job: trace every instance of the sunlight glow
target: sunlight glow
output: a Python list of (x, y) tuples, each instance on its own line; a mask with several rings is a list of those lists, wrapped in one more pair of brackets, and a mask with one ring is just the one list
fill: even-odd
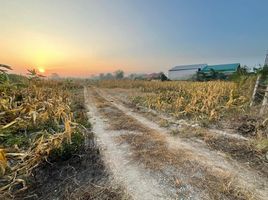
[(41, 73), (45, 73), (45, 69), (43, 68), (38, 68), (38, 71)]

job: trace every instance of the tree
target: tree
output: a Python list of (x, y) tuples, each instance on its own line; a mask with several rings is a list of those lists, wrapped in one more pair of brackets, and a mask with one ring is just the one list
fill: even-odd
[(134, 80), (137, 76), (137, 74), (133, 73), (128, 76), (128, 78), (132, 80)]
[(105, 80), (109, 80), (114, 79), (114, 77), (111, 73), (107, 73), (104, 77)]
[(100, 73), (99, 75), (99, 79), (102, 80), (104, 79), (104, 73)]
[(60, 79), (60, 76), (56, 73), (52, 73), (51, 75), (51, 79), (56, 80)]
[(114, 75), (115, 79), (123, 79), (124, 77), (124, 71), (120, 70), (118, 70), (114, 72)]
[(199, 81), (206, 81), (207, 80), (206, 75), (204, 72), (200, 71), (199, 70), (196, 74), (196, 80)]
[(261, 77), (267, 78), (268, 76), (268, 65), (264, 65), (262, 69), (261, 69), (259, 73), (263, 76)]
[(167, 81), (168, 79), (166, 75), (162, 72), (161, 71), (160, 76), (161, 81)]
[(249, 70), (249, 68), (245, 65), (243, 66), (239, 68), (238, 68), (236, 73), (239, 75), (247, 75)]

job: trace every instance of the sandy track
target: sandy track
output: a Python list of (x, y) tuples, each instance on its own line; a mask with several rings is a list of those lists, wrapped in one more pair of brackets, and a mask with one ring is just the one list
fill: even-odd
[[(114, 131), (108, 130), (105, 125), (108, 123), (107, 119), (99, 114), (99, 112), (95, 105), (93, 94), (91, 90), (85, 90), (86, 99), (88, 100), (87, 104), (91, 112), (90, 115), (94, 117), (95, 122), (93, 130), (99, 136), (100, 142), (106, 149), (104, 152), (106, 160), (109, 160), (108, 164), (116, 177), (119, 176), (119, 181), (123, 181), (126, 187), (134, 199), (167, 199), (168, 197), (171, 199), (177, 198), (182, 199), (211, 199), (211, 195), (207, 195), (206, 192), (200, 190), (201, 187), (191, 183), (190, 179), (197, 174), (189, 174), (189, 169), (163, 170), (161, 171), (160, 176), (155, 173), (151, 173), (146, 170), (140, 165), (130, 163), (129, 156), (126, 156), (132, 154), (134, 150), (130, 148), (131, 143), (118, 146), (118, 144), (113, 140), (120, 135), (129, 134), (125, 131), (120, 130)], [(224, 156), (210, 150), (200, 143), (183, 141), (179, 138), (170, 137), (167, 133), (169, 131), (164, 128), (159, 127), (159, 125), (147, 119), (132, 111), (104, 92), (98, 89), (98, 94), (113, 106), (121, 111), (127, 116), (136, 120), (143, 126), (155, 132), (159, 135), (163, 135), (166, 144), (171, 151), (176, 153), (176, 150), (187, 152), (190, 161), (196, 163), (201, 169), (205, 169), (204, 176), (207, 177), (207, 173), (223, 174), (227, 174), (231, 176), (232, 180), (231, 184), (236, 185), (241, 189), (253, 194), (256, 199), (265, 199), (268, 194), (267, 187), (267, 180), (262, 178), (254, 172), (247, 169), (234, 161), (227, 160)], [(184, 192), (183, 196), (177, 195), (175, 190), (172, 184), (164, 183), (159, 179), (173, 176), (175, 177), (179, 176), (185, 183), (187, 192)], [(224, 199), (234, 199), (234, 196), (223, 195)], [(139, 131), (135, 131), (130, 134), (139, 134)], [(176, 162), (172, 160), (169, 162), (174, 163), (175, 168)], [(182, 193), (181, 189), (177, 191), (177, 192)], [(140, 182), (137, 185), (136, 181)], [(173, 159), (175, 160), (176, 154)]]
[(149, 173), (130, 162), (127, 156), (130, 152), (127, 145), (123, 146), (121, 145), (119, 146), (115, 141), (116, 137), (122, 134), (122, 131), (113, 131), (107, 130), (107, 125), (106, 127), (107, 120), (100, 116), (96, 107), (90, 90), (85, 90), (86, 104), (88, 107), (90, 120), (93, 125), (93, 131), (96, 135), (98, 144), (101, 146), (103, 155), (107, 166), (109, 167), (115, 179), (126, 187), (127, 192), (131, 195), (133, 199), (142, 199), (146, 200), (155, 199), (174, 199), (174, 196), (170, 195), (163, 186), (159, 185), (155, 179), (151, 177)]

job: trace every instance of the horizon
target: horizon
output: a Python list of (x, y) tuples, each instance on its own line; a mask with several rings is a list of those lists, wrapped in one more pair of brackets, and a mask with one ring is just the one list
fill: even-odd
[(64, 0), (50, 1), (33, 0), (17, 1), (10, 1), (0, 0), (2, 7), (0, 14), (0, 24), (2, 28), (0, 36), (0, 41), (2, 45), (0, 56), (0, 63), (13, 67), (12, 73), (25, 74), (28, 69), (36, 68), (41, 73), (47, 76), (55, 72), (63, 77), (88, 77), (102, 73), (111, 73), (119, 69), (123, 70), (126, 74), (135, 73), (143, 73), (166, 72), (171, 68), (178, 65), (185, 65), (197, 63), (217, 64), (228, 63), (238, 63), (252, 67), (259, 65), (263, 65), (268, 44), (268, 28), (265, 24), (267, 20), (266, 11), (268, 1), (258, 0), (258, 3), (249, 0), (221, 1), (203, 0), (205, 1), (191, 0), (145, 1), (99, 0), (87, 1), (83, 0), (73, 1)]

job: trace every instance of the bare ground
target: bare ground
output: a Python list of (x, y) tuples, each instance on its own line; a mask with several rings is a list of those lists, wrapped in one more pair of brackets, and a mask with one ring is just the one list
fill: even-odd
[[(147, 119), (155, 122), (160, 126), (166, 128), (166, 130), (175, 137), (178, 136), (181, 138), (188, 138), (189, 140), (204, 143), (212, 150), (218, 151), (224, 153), (225, 156), (231, 158), (252, 169), (255, 169), (256, 173), (260, 173), (262, 177), (263, 176), (268, 177), (268, 162), (266, 154), (256, 149), (254, 145), (254, 138), (248, 137), (241, 135), (241, 126), (244, 132), (242, 134), (246, 131), (253, 130), (252, 126), (253, 127), (257, 127), (250, 123), (245, 123), (245, 120), (237, 119), (230, 119), (228, 122), (224, 121), (220, 123), (224, 124), (229, 123), (228, 128), (217, 129), (215, 128), (205, 128), (200, 126), (195, 122), (188, 120), (181, 119), (179, 120), (163, 113), (160, 113), (153, 110), (142, 107), (138, 107), (129, 102), (129, 96), (136, 95), (142, 95), (136, 91), (135, 92), (124, 89), (116, 89), (110, 90), (105, 89), (101, 91), (110, 97), (126, 107), (131, 107), (134, 113), (138, 113)], [(246, 136), (250, 136), (251, 133), (246, 132)], [(118, 93), (121, 95), (114, 95)], [(240, 118), (245, 118), (243, 117), (237, 117)], [(255, 122), (257, 120), (254, 118)], [(232, 121), (230, 124), (230, 120)]]
[[(95, 103), (97, 113), (101, 114), (101, 118), (106, 124), (106, 130), (112, 131), (113, 136), (119, 144), (123, 144), (129, 146), (123, 151), (125, 155), (129, 155), (125, 159), (130, 159), (129, 164), (134, 165), (147, 173), (151, 174), (153, 179), (159, 182), (160, 187), (164, 186), (163, 193), (167, 192), (167, 195), (172, 195), (171, 199), (177, 198), (182, 199), (260, 199), (264, 199), (267, 195), (267, 178), (260, 176), (255, 170), (241, 164), (230, 158), (224, 154), (212, 150), (201, 141), (184, 139), (177, 136), (173, 137), (168, 134), (168, 128), (164, 128), (153, 122), (134, 112), (129, 108), (117, 101), (117, 99), (113, 98), (103, 91), (96, 92), (90, 88), (91, 93), (92, 103), (91, 107)], [(128, 172), (126, 172), (126, 177), (128, 176)], [(161, 179), (165, 179), (164, 183)], [(122, 148), (118, 145), (117, 148)]]
[[(85, 92), (88, 108), (90, 111), (91, 121), (95, 122), (93, 126), (93, 130), (98, 137), (98, 141), (104, 149), (103, 151), (105, 162), (110, 168), (114, 175), (115, 179), (122, 182), (133, 199), (264, 199), (268, 196), (267, 185), (267, 178), (259, 175), (256, 170), (250, 168), (228, 157), (224, 152), (220, 153), (212, 149), (202, 141), (188, 139), (184, 137), (170, 135), (170, 127), (164, 128), (142, 116), (128, 107), (126, 103), (119, 102), (115, 96), (108, 95), (105, 91), (88, 87)], [(231, 136), (237, 138), (244, 140), (238, 136)]]
[(101, 117), (98, 109), (105, 108), (109, 111), (109, 104), (102, 102), (96, 100), (94, 91), (89, 90), (85, 90), (86, 101), (88, 106), (89, 112), (93, 126), (93, 130), (98, 140), (99, 145), (102, 146), (103, 154), (106, 164), (110, 169), (113, 173), (114, 177), (118, 182), (123, 183), (126, 187), (129, 194), (135, 199), (168, 199), (169, 197), (164, 190), (165, 190), (155, 179), (151, 177), (150, 173), (144, 170), (138, 166), (134, 164), (127, 158), (131, 153), (127, 145), (119, 145), (114, 141), (117, 137), (125, 133), (127, 131), (117, 130), (118, 131), (108, 130), (107, 125), (108, 119)]

